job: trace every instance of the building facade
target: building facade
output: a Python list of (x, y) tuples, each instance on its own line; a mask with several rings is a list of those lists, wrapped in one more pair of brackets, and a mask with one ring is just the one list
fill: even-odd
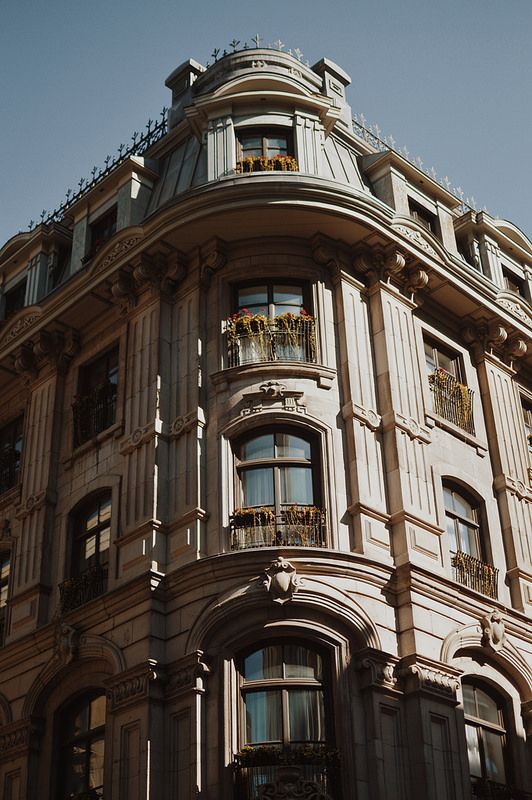
[(310, 67), (286, 52), (257, 48), (228, 54), (208, 68), (187, 60), (165, 82), (173, 96), (166, 120), (89, 182), (54, 215), (0, 249), (0, 511), (0, 596), (3, 646), (0, 651), (0, 784), (5, 800), (245, 800), (307, 798), (326, 800), (453, 800), (532, 797), (527, 736), (532, 729), (532, 358), (532, 243), (513, 224), (464, 207), (452, 193), (353, 123), (345, 92), (350, 77), (327, 58)]

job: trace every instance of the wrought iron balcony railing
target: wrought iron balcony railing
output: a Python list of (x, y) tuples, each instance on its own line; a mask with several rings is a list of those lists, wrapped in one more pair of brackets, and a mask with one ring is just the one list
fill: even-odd
[(61, 613), (65, 613), (79, 607), (105, 593), (107, 589), (107, 584), (108, 572), (106, 568), (99, 566), (88, 568), (77, 577), (68, 579), (59, 584)]
[(463, 585), (476, 591), (480, 592), (493, 599), (497, 599), (497, 595), (498, 569), (464, 552), (459, 551), (454, 553), (451, 559), (451, 564), (454, 571), (455, 580)]
[(93, 438), (98, 434), (105, 430), (114, 423), (116, 414), (116, 403), (117, 385), (109, 382), (93, 389), (90, 393), (77, 397), (72, 405), (74, 429), (74, 448)]
[(13, 487), (17, 484), (19, 478), (21, 453), (14, 447), (5, 447), (0, 453), (0, 493), (4, 492)]
[(532, 800), (532, 794), (528, 792), (517, 789), (505, 784), (502, 784), (487, 780), (474, 780), (472, 783), (472, 797), (481, 800)]
[(312, 800), (333, 800), (337, 795), (335, 788), (337, 782), (338, 762), (338, 752), (323, 746), (305, 746), (293, 749), (268, 747), (247, 748), (235, 757), (234, 768), (236, 796), (239, 800), (284, 800), (291, 798), (308, 798)]
[(312, 506), (295, 506), (283, 509), (280, 514), (276, 515), (273, 509), (268, 507), (239, 509), (230, 519), (231, 550), (236, 550), (274, 546), (327, 547), (327, 540), (325, 518), (325, 511)]
[(472, 408), (473, 391), (466, 386), (460, 383), (449, 373), (442, 369), (437, 369), (428, 376), (430, 389), (433, 395), (433, 409), (436, 414), (470, 434), (475, 436)]
[(316, 344), (315, 319), (310, 316), (285, 315), (270, 320), (264, 317), (241, 317), (227, 321), (228, 366), (232, 367), (246, 364), (276, 361), (292, 361), (316, 363)]

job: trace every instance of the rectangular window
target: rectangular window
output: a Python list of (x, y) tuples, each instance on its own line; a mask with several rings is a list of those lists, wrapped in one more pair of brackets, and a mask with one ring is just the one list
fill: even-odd
[(297, 171), (298, 167), (294, 155), (293, 140), (290, 130), (283, 128), (265, 130), (261, 129), (249, 129), (243, 130), (237, 134), (237, 150), (236, 155), (237, 163), (236, 172), (275, 171)]
[(509, 269), (503, 267), (503, 275), (504, 287), (507, 291), (525, 298), (525, 280)]
[(21, 417), (0, 429), (0, 493), (6, 491), (14, 486), (18, 483), (20, 474), (22, 444), (23, 418)]
[(86, 262), (93, 258), (112, 236), (116, 233), (117, 227), (117, 207), (115, 206), (90, 225), (89, 232), (89, 237), (88, 252), (82, 261)]
[(15, 314), (25, 306), (26, 285), (27, 281), (22, 279), (16, 286), (5, 293), (4, 306), (4, 319), (8, 319)]
[(427, 230), (437, 236), (439, 231), (437, 216), (420, 204), (410, 198), (408, 199), (410, 216), (414, 219)]
[(78, 384), (78, 391), (73, 404), (74, 438), (74, 446), (76, 447), (93, 438), (114, 424), (116, 415), (116, 402), (118, 383), (118, 348), (115, 347), (80, 369)]
[(532, 452), (532, 402), (522, 397), (521, 402), (523, 418), (525, 433), (527, 440), (528, 445), (528, 449)]
[(463, 379), (463, 365), (459, 355), (430, 339), (425, 339), (424, 344), (425, 361), (435, 414), (474, 436), (474, 429), (472, 407), (472, 390), (467, 387)]

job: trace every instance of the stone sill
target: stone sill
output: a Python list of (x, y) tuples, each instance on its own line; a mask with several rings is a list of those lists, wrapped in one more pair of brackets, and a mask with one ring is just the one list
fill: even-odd
[(476, 448), (477, 454), (481, 457), (485, 457), (488, 452), (488, 444), (474, 436), (463, 429), (431, 411), (426, 411), (426, 423), (429, 428), (438, 427), (463, 441), (471, 446)]

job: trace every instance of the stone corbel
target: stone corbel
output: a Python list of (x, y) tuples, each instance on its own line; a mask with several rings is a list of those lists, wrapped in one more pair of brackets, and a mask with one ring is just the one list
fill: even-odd
[(213, 238), (200, 249), (200, 277), (201, 283), (205, 288), (209, 287), (214, 273), (223, 267), (227, 261), (226, 246), (224, 242), (217, 238)]
[(33, 351), (33, 346), (31, 342), (27, 342), (22, 345), (15, 356), (14, 361), (14, 365), (16, 372), (22, 376), (25, 384), (28, 385), (38, 376), (38, 369), (37, 360)]
[(363, 689), (370, 688), (376, 688), (396, 692), (400, 691), (396, 669), (398, 658), (374, 649), (370, 649), (357, 654), (357, 659), (355, 663), (355, 669), (360, 673), (361, 679), (361, 685)]
[(152, 288), (156, 290), (160, 290), (167, 271), (167, 264), (166, 257), (161, 254), (150, 255), (146, 253), (142, 253), (135, 261), (135, 265), (133, 271), (133, 277), (137, 286), (141, 287), (147, 284)]
[(525, 356), (528, 351), (528, 342), (526, 337), (496, 319), (486, 324), (469, 324), (463, 327), (461, 333), (463, 341), (470, 346), (475, 357), (478, 361), (484, 353), (496, 354), (513, 369), (517, 368), (516, 361)]
[(42, 726), (37, 720), (31, 719), (26, 719), (20, 721), (12, 722), (4, 726), (0, 730), (0, 760), (12, 760), (18, 755), (26, 753), (31, 749), (36, 749), (38, 739), (42, 731)]
[(107, 684), (107, 698), (112, 712), (148, 699), (156, 687), (162, 692), (162, 688), (165, 682), (165, 675), (156, 660), (148, 659), (147, 661), (127, 671), (114, 676)]
[(350, 267), (350, 259), (346, 252), (342, 250), (337, 241), (328, 238), (320, 234), (316, 234), (311, 241), (312, 255), (315, 262), (321, 266), (325, 266), (333, 275), (343, 270), (347, 271)]
[(186, 276), (188, 267), (186, 256), (178, 250), (175, 253), (168, 257), (168, 267), (162, 282), (162, 291), (169, 295), (174, 294), (179, 284), (183, 281)]
[(398, 674), (401, 679), (405, 693), (409, 694), (419, 692), (428, 693), (457, 704), (456, 693), (460, 685), (459, 678), (462, 672), (444, 664), (413, 654), (401, 660), (398, 669)]
[(155, 423), (152, 422), (145, 426), (136, 428), (122, 443), (120, 447), (120, 455), (127, 455), (155, 438), (156, 432)]
[(171, 424), (170, 429), (170, 439), (176, 439), (195, 428), (204, 428), (206, 425), (206, 420), (202, 409), (198, 408), (197, 410), (192, 411), (187, 414), (176, 417)]
[(167, 698), (189, 692), (203, 693), (204, 689), (204, 683), (207, 676), (211, 670), (203, 661), (203, 651), (197, 650), (168, 666), (167, 679), (165, 690), (165, 694)]
[(355, 419), (363, 425), (367, 427), (374, 432), (381, 426), (381, 416), (374, 410), (370, 408), (366, 408), (353, 402), (348, 402), (342, 409), (342, 415), (344, 420)]
[(118, 303), (122, 313), (125, 314), (135, 306), (136, 300), (135, 284), (132, 275), (125, 270), (121, 269), (113, 276), (111, 283), (111, 294), (113, 299)]

